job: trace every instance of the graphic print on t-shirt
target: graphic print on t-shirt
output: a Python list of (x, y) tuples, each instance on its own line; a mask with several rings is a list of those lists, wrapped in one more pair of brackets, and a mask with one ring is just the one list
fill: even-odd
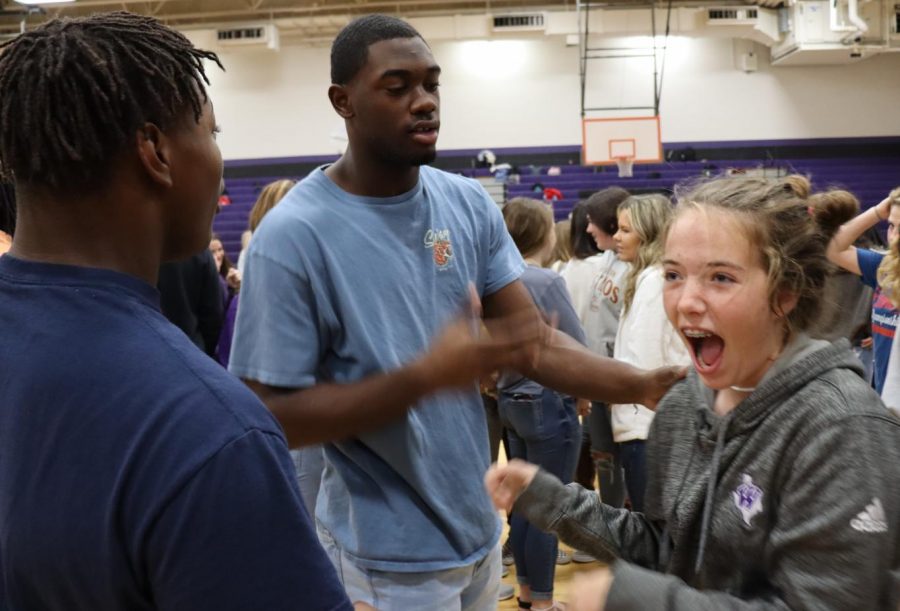
[(619, 287), (616, 283), (615, 278), (611, 277), (609, 273), (603, 273), (597, 277), (592, 287), (590, 307), (590, 311), (599, 311), (603, 306), (603, 301), (608, 301), (613, 304), (617, 304), (619, 300)]
[(430, 229), (426, 231), (424, 238), (424, 244), (427, 248), (431, 248), (433, 252), (433, 260), (438, 269), (443, 270), (449, 268), (453, 258), (453, 253), (449, 229)]
[(886, 337), (890, 340), (894, 338), (895, 333), (898, 322), (898, 312), (894, 307), (892, 302), (878, 288), (873, 299), (872, 328), (873, 332)]

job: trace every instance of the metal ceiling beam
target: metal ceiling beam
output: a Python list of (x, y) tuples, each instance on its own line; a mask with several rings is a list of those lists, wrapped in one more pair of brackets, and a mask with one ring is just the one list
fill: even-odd
[[(331, 17), (341, 18), (367, 11), (381, 10), (409, 15), (443, 15), (516, 9), (539, 10), (572, 9), (572, 0), (344, 0), (332, 4), (325, 0), (303, 0), (309, 4), (297, 6), (269, 6), (269, 0), (235, 0), (218, 10), (196, 10), (197, 0), (79, 0), (76, 4), (68, 7), (55, 6), (48, 16), (86, 14), (78, 9), (108, 10), (122, 9), (149, 14), (167, 23), (184, 27), (210, 27), (211, 23), (219, 22), (224, 25), (239, 20), (266, 20), (290, 18)], [(633, 8), (636, 2), (643, 2), (646, 7), (646, 0), (587, 0), (593, 8), (610, 10)], [(675, 0), (677, 6), (740, 5), (755, 4), (747, 0)], [(18, 22), (13, 22), (10, 14), (0, 11), (0, 32), (18, 31)], [(767, 3), (778, 0), (761, 0)], [(665, 6), (662, 0), (656, 4)]]
[[(83, 7), (118, 7), (127, 10), (128, 5), (142, 4), (146, 6), (155, 4), (146, 0), (119, 0), (115, 1), (109, 0), (78, 0), (74, 5), (53, 7), (62, 11), (69, 11)], [(157, 0), (158, 4), (163, 5), (175, 2), (188, 2), (192, 0)]]
[[(366, 0), (362, 2), (348, 2), (336, 4), (315, 5), (294, 7), (279, 7), (263, 8), (259, 10), (245, 9), (234, 9), (185, 13), (172, 12), (158, 15), (157, 18), (167, 21), (176, 21), (206, 19), (225, 19), (233, 17), (245, 17), (254, 15), (258, 18), (269, 18), (306, 15), (334, 15), (339, 16), (350, 11), (357, 11), (361, 9), (380, 8), (401, 9), (413, 7), (432, 7), (437, 6), (448, 7), (448, 11), (454, 7), (462, 5), (485, 5), (485, 0)], [(510, 0), (509, 4), (517, 6), (522, 5), (520, 1)], [(540, 6), (547, 6), (546, 2), (542, 2)]]

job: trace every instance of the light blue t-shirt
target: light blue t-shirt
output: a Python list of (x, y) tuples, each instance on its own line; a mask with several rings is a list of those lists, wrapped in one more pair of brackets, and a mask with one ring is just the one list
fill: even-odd
[[(233, 374), (279, 387), (305, 387), (324, 382), (351, 382), (400, 367), (420, 355), (467, 300), (469, 282), (482, 296), (492, 294), (520, 277), (525, 265), (507, 232), (498, 208), (476, 181), (422, 166), (418, 184), (410, 192), (390, 198), (361, 197), (344, 192), (319, 168), (302, 181), (265, 217), (249, 246), (230, 365)], [(442, 392), (428, 397), (394, 424), (352, 440), (325, 445), (326, 467), (316, 511), (317, 519), (361, 566), (375, 570), (421, 572), (463, 566), (479, 560), (498, 542), (500, 525), (481, 483), (489, 462), (485, 414), (476, 384), (466, 391)]]

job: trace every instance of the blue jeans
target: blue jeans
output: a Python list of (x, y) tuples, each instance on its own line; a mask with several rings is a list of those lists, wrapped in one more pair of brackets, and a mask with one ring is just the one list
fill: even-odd
[(591, 412), (587, 421), (590, 432), (591, 450), (599, 483), (601, 501), (608, 505), (619, 508), (624, 506), (625, 491), (624, 476), (618, 447), (613, 438), (610, 409), (605, 403), (592, 402)]
[[(546, 388), (541, 395), (501, 393), (499, 402), (501, 419), (507, 428), (511, 458), (520, 458), (538, 465), (565, 483), (571, 482), (576, 465), (581, 438), (581, 432), (577, 417), (574, 400)], [(518, 582), (531, 588), (532, 598), (536, 600), (552, 600), (558, 542), (555, 536), (543, 532), (529, 523), (525, 518), (514, 513), (511, 518), (510, 540), (515, 561)]]
[(619, 443), (619, 453), (625, 476), (625, 483), (631, 503), (631, 510), (637, 512), (644, 512), (644, 499), (646, 484), (646, 469), (645, 440), (632, 440)]
[(501, 574), (501, 555), (499, 542), (484, 558), (470, 565), (446, 570), (418, 573), (407, 573), (380, 571), (363, 568), (341, 548), (322, 524), (317, 522), (317, 534), (322, 545), (333, 564), (350, 600), (354, 602), (364, 602), (381, 611), (404, 610), (429, 611), (494, 611), (497, 607)]

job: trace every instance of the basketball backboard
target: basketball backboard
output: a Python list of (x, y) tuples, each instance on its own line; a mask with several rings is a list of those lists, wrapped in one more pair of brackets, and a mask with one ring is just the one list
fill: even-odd
[(662, 161), (662, 152), (659, 117), (648, 117), (583, 119), (583, 163), (587, 165), (615, 165), (617, 157), (631, 157), (635, 163)]

